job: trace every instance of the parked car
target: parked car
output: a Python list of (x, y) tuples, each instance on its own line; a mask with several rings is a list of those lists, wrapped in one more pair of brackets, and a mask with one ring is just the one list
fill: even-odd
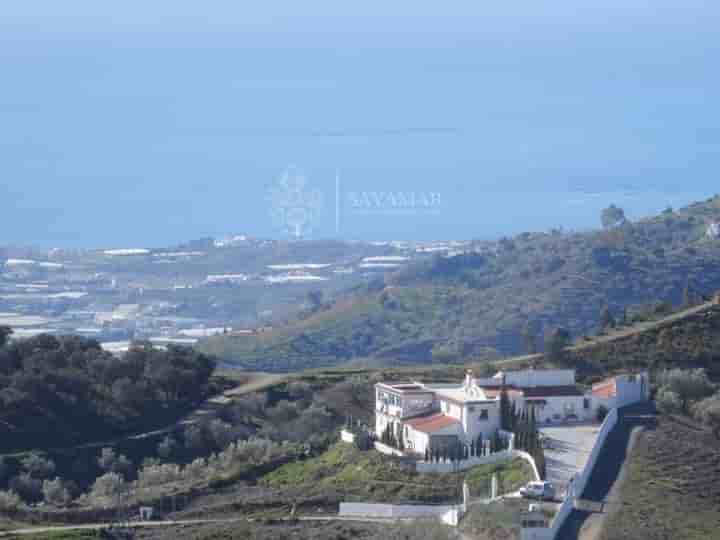
[(532, 499), (549, 500), (553, 500), (555, 497), (555, 489), (552, 483), (545, 481), (541, 481), (539, 482), (531, 482), (520, 489), (521, 496)]

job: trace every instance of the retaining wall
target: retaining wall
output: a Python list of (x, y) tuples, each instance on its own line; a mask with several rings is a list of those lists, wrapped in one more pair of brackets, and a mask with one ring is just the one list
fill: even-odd
[(577, 475), (572, 483), (572, 492), (569, 496), (581, 496), (607, 438), (610, 433), (618, 421), (618, 409), (615, 408), (607, 415), (603, 422), (590, 455), (582, 471)]
[(574, 509), (576, 498), (581, 496), (607, 438), (619, 420), (618, 411), (615, 407), (608, 414), (604, 420), (598, 433), (595, 443), (588, 459), (582, 471), (576, 475), (562, 504), (552, 523), (550, 528), (529, 528), (521, 530), (521, 540), (554, 540), (565, 522)]

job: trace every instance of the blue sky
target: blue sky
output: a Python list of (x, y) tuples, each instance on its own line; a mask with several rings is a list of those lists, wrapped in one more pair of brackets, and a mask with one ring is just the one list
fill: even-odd
[(635, 217), (716, 193), (720, 81), (715, 64), (720, 47), (720, 6), (707, 2), (617, 2), (517, 2), (494, 7), (475, 2), (365, 2), (352, 5), (336, 2), (166, 2), (51, 2), (47, 0), (4, 5), (0, 10), (0, 179), (0, 243), (70, 246), (166, 245), (197, 237), (234, 231), (266, 236), (282, 235), (270, 216), (267, 192), (289, 164), (302, 168), (312, 188), (325, 193), (326, 210), (317, 217), (315, 236), (334, 236), (334, 174), (339, 168), (346, 191), (442, 192), (443, 208), (435, 215), (346, 216), (341, 233), (346, 238), (413, 238), (486, 237), (557, 226), (584, 228), (597, 225), (599, 209), (614, 201)]

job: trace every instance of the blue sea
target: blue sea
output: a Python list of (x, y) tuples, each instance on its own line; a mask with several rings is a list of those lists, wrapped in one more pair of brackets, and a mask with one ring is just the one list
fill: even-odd
[[(4, 6), (0, 27), (0, 243), (46, 246), (133, 247), (169, 245), (193, 238), (236, 233), (274, 237), (288, 236), (287, 220), (299, 219), (308, 238), (405, 239), (490, 238), (528, 230), (583, 229), (599, 226), (600, 209), (614, 202), (633, 219), (719, 193), (717, 159), (720, 142), (718, 7), (705, 2), (628, 2), (590, 3), (581, 11), (576, 3), (559, 2), (547, 7), (487, 8), (460, 1), (451, 14), (436, 4), (400, 2), (393, 9), (376, 2), (350, 8), (329, 2), (289, 3), (251, 8), (228, 2), (192, 4), (130, 2), (117, 9), (88, 2), (36, 3), (34, 8)], [(431, 208), (384, 203), (367, 212), (351, 205), (357, 194), (391, 199), (432, 196), (440, 203)], [(304, 182), (296, 191), (312, 198), (302, 204), (277, 197), (286, 172)]]

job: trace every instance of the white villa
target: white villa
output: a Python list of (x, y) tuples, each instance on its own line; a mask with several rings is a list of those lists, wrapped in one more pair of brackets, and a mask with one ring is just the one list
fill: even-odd
[(376, 383), (376, 435), (380, 438), (389, 425), (396, 437), (401, 438), (407, 451), (423, 455), (426, 449), (444, 446), (456, 440), (467, 444), (481, 436), (484, 440), (493, 437), (500, 427), (500, 394), (503, 387), (518, 412), (533, 405), (538, 423), (560, 423), (596, 420), (600, 405), (610, 409), (647, 399), (649, 395), (649, 378), (647, 373), (617, 376), (594, 385), (591, 390), (584, 390), (577, 385), (574, 370), (528, 370), (499, 372), (490, 378), (477, 379), (469, 370), (462, 384), (425, 384), (418, 382)]

